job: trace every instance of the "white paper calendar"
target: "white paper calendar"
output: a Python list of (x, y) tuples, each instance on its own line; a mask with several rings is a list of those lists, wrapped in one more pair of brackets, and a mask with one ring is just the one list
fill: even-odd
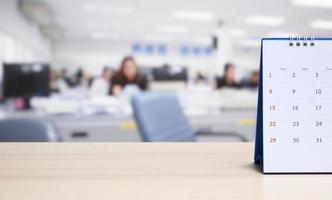
[(315, 39), (311, 38), (266, 38), (262, 40), (261, 53), (260, 88), (257, 121), (257, 127), (255, 157), (255, 161), (261, 164), (264, 173), (328, 173), (332, 172), (332, 39), (324, 38)]

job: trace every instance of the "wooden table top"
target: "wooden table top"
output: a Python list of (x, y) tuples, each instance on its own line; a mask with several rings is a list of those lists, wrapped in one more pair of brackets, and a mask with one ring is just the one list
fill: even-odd
[(84, 200), (89, 199), (93, 200), (130, 199), (139, 200), (180, 199), (200, 200), (259, 199), (332, 199), (332, 175), (262, 175), (253, 164), (253, 143), (247, 143), (37, 143), (1, 143), (0, 148), (0, 199), (11, 200), (23, 199), (28, 200)]

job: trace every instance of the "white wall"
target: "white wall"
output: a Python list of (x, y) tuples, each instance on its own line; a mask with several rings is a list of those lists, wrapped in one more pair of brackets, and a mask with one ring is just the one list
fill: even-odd
[(34, 54), (34, 61), (49, 61), (51, 58), (50, 44), (48, 40), (41, 35), (37, 26), (31, 22), (27, 21), (21, 13), (19, 12), (17, 2), (16, 0), (0, 0), (0, 31), (6, 35), (12, 38), (22, 46), (29, 48)]

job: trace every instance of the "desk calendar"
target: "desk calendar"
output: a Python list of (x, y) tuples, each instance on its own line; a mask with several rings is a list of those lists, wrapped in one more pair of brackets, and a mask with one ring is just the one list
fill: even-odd
[(260, 164), (264, 173), (328, 173), (332, 172), (332, 38), (298, 38), (294, 39), (290, 38), (263, 38), (261, 46), (260, 83), (258, 106), (256, 138), (255, 155), (255, 162)]

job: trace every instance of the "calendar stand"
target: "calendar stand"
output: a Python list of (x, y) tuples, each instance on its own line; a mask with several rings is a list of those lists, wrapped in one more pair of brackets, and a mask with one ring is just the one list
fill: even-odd
[(255, 150), (254, 155), (254, 163), (260, 165), (260, 168), (263, 172), (263, 119), (262, 100), (262, 81), (263, 83), (261, 76), (262, 78), (262, 70), (263, 72), (262, 65), (262, 46), (261, 44), (260, 61), (260, 66), (259, 77), (260, 75), (259, 82), (258, 99), (257, 108), (256, 127)]
[(332, 55), (332, 38), (295, 37), (297, 38), (264, 38), (261, 40), (260, 63), (260, 72), (257, 110), (255, 148), (254, 157), (254, 163), (260, 166), (261, 171), (268, 174), (313, 173), (332, 173)]

